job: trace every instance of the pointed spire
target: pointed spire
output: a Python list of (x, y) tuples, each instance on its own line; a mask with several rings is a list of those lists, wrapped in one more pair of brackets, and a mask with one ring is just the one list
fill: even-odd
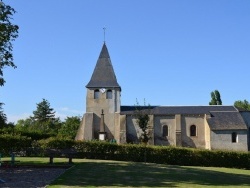
[(91, 79), (87, 85), (85, 86), (88, 88), (101, 88), (105, 87), (116, 88), (120, 88), (115, 75), (109, 54), (105, 42), (104, 43), (101, 52), (97, 61), (96, 66), (92, 75)]

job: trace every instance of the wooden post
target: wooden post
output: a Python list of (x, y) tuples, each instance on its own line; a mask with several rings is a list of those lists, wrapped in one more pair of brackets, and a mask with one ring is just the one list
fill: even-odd
[(69, 164), (72, 164), (72, 156), (69, 156)]
[(50, 156), (50, 164), (53, 164), (53, 156)]

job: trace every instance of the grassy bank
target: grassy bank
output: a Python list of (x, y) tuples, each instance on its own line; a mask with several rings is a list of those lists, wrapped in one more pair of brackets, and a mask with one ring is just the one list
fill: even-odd
[[(250, 187), (250, 170), (224, 168), (204, 167), (199, 167), (177, 166), (157, 164), (128, 162), (99, 160), (79, 159), (73, 159), (74, 166), (72, 167), (48, 186), (49, 188), (88, 187), (228, 187)], [(20, 160), (20, 164), (49, 165), (49, 158), (31, 157), (16, 157), (16, 160)], [(67, 164), (68, 159), (64, 158), (54, 158), (55, 165)], [(1, 160), (8, 160), (11, 158), (4, 158)]]
[(74, 167), (70, 169), (51, 184), (48, 188), (79, 187), (226, 187), (250, 187), (250, 170), (233, 169), (225, 168), (201, 167), (173, 166), (166, 165), (125, 162), (110, 161), (92, 160), (84, 160), (83, 163), (77, 163)]

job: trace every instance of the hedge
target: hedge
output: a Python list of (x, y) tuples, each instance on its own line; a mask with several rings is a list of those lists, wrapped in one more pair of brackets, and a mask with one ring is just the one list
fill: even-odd
[(79, 157), (84, 158), (105, 159), (110, 160), (131, 161), (138, 162), (144, 162), (164, 164), (174, 165), (193, 166), (209, 166), (220, 167), (241, 168), (250, 169), (250, 152), (220, 151), (214, 151), (206, 150), (191, 148), (187, 148), (168, 146), (150, 146), (130, 144), (118, 145), (105, 142), (95, 141), (94, 142), (90, 141), (80, 142), (78, 141), (74, 146), (77, 151), (78, 151)]
[(2, 155), (3, 156), (8, 156), (13, 152), (25, 152), (26, 148), (31, 146), (32, 141), (31, 138), (24, 136), (16, 135), (2, 134), (4, 135), (0, 135), (0, 152)]
[(63, 139), (51, 138), (43, 140), (31, 142), (31, 139), (27, 137), (4, 135), (0, 135), (0, 153), (7, 154), (11, 151), (21, 151), (26, 149), (26, 156), (45, 156), (45, 150), (50, 148), (57, 149), (75, 148), (78, 158), (85, 158), (98, 159), (143, 162), (165, 164), (171, 165), (194, 166), (203, 166), (224, 167), (237, 168), (250, 169), (250, 152), (221, 151), (214, 151), (191, 148), (187, 148), (168, 146), (158, 146), (131, 144), (118, 144), (100, 141), (76, 141)]

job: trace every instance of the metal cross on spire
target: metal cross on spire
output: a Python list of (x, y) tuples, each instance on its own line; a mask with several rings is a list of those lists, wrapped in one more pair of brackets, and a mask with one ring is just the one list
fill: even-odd
[(103, 28), (104, 34), (104, 42), (105, 44), (105, 39), (106, 31), (106, 27)]

